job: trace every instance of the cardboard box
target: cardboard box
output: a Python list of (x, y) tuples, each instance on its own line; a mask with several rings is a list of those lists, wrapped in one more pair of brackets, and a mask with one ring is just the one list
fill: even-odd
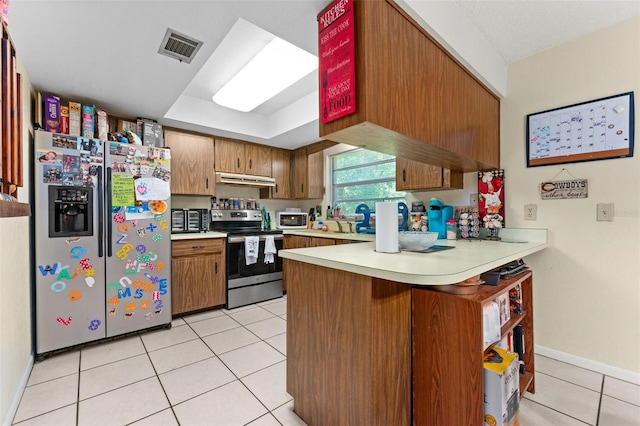
[(59, 97), (47, 94), (44, 97), (45, 130), (49, 132), (60, 133), (60, 101)]
[(490, 426), (508, 426), (512, 420), (518, 413), (519, 403), (519, 363), (517, 354), (503, 349), (494, 347), (485, 357), (484, 365), (484, 424)]
[(89, 138), (94, 138), (94, 124), (95, 106), (83, 105), (82, 108), (82, 137)]
[(69, 135), (74, 136), (81, 136), (81, 121), (82, 105), (77, 102), (69, 102)]
[(60, 105), (60, 133), (67, 134), (69, 133), (69, 109), (68, 105)]
[(119, 119), (118, 121), (117, 128), (117, 132), (124, 134), (127, 130), (132, 132), (136, 134), (138, 134), (138, 123), (136, 122)]

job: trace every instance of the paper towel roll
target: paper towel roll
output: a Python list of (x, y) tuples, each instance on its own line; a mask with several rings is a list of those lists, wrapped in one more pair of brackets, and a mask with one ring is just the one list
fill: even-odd
[(376, 251), (384, 253), (399, 253), (398, 232), (398, 207), (397, 203), (376, 203), (375, 209), (376, 217)]

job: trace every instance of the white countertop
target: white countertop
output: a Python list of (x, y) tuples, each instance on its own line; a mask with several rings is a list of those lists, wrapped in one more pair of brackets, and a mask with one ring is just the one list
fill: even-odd
[(228, 234), (221, 232), (210, 231), (202, 233), (185, 233), (171, 234), (171, 241), (178, 240), (202, 239), (217, 238), (226, 238)]
[[(454, 244), (456, 248), (430, 253), (419, 253), (403, 251), (399, 253), (376, 253), (375, 248), (375, 240), (358, 244), (337, 245), (296, 249), (281, 250), (277, 253), (283, 258), (403, 283), (421, 285), (445, 285), (457, 283), (531, 254), (548, 247), (546, 229), (500, 229), (501, 241), (475, 240), (460, 240), (456, 241), (438, 240), (436, 245), (449, 245)], [(305, 236), (317, 236), (309, 231)], [(337, 234), (328, 234), (332, 238)]]

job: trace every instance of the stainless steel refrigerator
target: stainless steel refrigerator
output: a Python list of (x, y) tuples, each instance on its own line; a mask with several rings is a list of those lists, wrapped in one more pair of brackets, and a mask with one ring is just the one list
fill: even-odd
[(42, 354), (83, 343), (167, 324), (171, 322), (170, 191), (170, 151), (166, 149), (98, 140), (37, 131), (35, 139), (34, 189), (35, 215), (35, 302), (36, 354)]

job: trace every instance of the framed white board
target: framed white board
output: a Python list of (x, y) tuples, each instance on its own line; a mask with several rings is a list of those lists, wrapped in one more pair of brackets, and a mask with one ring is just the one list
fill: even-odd
[(576, 162), (628, 157), (633, 157), (634, 137), (634, 100), (633, 91), (617, 95), (527, 115), (526, 123), (527, 141), (527, 167), (531, 167)]

